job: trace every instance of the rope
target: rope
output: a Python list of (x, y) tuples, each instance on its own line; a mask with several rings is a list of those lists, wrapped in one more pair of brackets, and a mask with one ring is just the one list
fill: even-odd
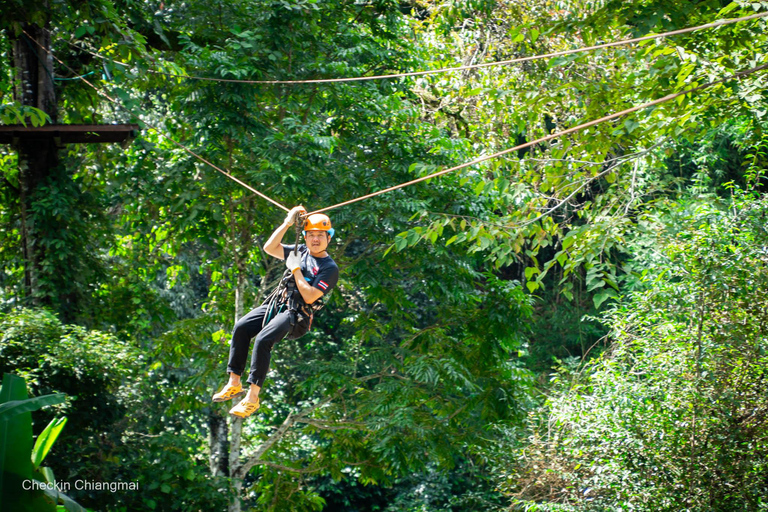
[(302, 231), (303, 222), (302, 221), (302, 217), (301, 213), (297, 211), (294, 217), (295, 234), (294, 255), (298, 255), (298, 248)]
[[(264, 84), (284, 85), (353, 82), (420, 76), (449, 72), (475, 69), (513, 64), (557, 57), (607, 48), (628, 45), (649, 40), (674, 36), (692, 32), (766, 17), (768, 12), (737, 18), (725, 19), (702, 25), (675, 30), (658, 34), (653, 34), (635, 38), (556, 52), (487, 63), (403, 73), (345, 78), (316, 79), (298, 80), (255, 80), (229, 79), (205, 77), (184, 75), (153, 70), (147, 70), (151, 73), (177, 78), (227, 83)], [(80, 50), (89, 53), (94, 56), (126, 67), (131, 67), (126, 63), (117, 61), (80, 47), (69, 41), (65, 42)]]
[[(691, 88), (677, 93), (670, 94), (658, 99), (549, 135), (493, 154), (484, 156), (463, 164), (375, 192), (330, 206), (310, 212), (306, 215), (324, 212), (371, 198), (392, 191), (422, 182), (467, 167), (517, 151), (615, 119), (642, 109), (657, 105), (687, 94), (693, 93), (730, 80), (737, 79), (768, 68), (768, 63), (737, 72), (727, 77)], [(222, 170), (150, 124), (145, 123), (163, 136), (189, 153), (228, 177), (275, 205), (286, 211), (290, 210), (244, 183), (230, 174)], [(705, 27), (709, 27), (767, 16), (768, 12), (734, 20), (725, 20), (698, 27), (682, 30), (690, 31)], [(99, 90), (84, 78), (81, 78), (99, 94), (119, 105), (117, 101), (105, 93)], [(43, 48), (65, 67), (70, 68), (48, 50)], [(681, 33), (680, 30), (651, 37), (659, 37), (667, 35)], [(611, 43), (615, 46), (620, 43)]]
[(63, 78), (55, 77), (54, 80), (59, 81), (69, 81), (78, 80), (85, 77), (95, 74), (95, 71), (91, 71), (83, 75), (72, 77), (67, 78)]
[(164, 133), (160, 130), (147, 122), (143, 122), (147, 125), (155, 130), (162, 136), (196, 158), (210, 166), (225, 176), (249, 190), (264, 199), (287, 212), (291, 210), (286, 207), (245, 183), (228, 172), (220, 168), (191, 150), (187, 147)]
[[(287, 212), (291, 210), (232, 175), (231, 173), (224, 170), (190, 149), (186, 146), (165, 133), (159, 128), (148, 122), (143, 120), (144, 124), (155, 131), (167, 140), (176, 145), (195, 158), (208, 165), (228, 178), (242, 186), (255, 194)], [(102, 96), (119, 107), (123, 105), (120, 102), (95, 86), (83, 76), (78, 77), (89, 86), (95, 90), (97, 94)], [(75, 71), (58, 58), (48, 49), (39, 44), (38, 42), (32, 39), (38, 46), (50, 55), (69, 71), (73, 72)], [(27, 31), (22, 31), (28, 36)]]
[(671, 94), (655, 100), (564, 130), (493, 154), (481, 157), (466, 163), (397, 185), (350, 200), (310, 212), (308, 215), (324, 212), (361, 201), (392, 191), (422, 182), (467, 167), (517, 151), (600, 124), (637, 111), (669, 101), (681, 96), (702, 90), (729, 80), (741, 78), (748, 75), (768, 68), (768, 63), (741, 71), (727, 77), (691, 88), (687, 90)]

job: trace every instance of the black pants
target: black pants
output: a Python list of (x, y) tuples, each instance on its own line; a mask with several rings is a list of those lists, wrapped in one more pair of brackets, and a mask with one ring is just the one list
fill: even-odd
[(291, 311), (284, 311), (276, 315), (262, 328), (263, 320), (267, 310), (267, 306), (260, 306), (245, 315), (236, 322), (232, 333), (227, 371), (241, 376), (244, 371), (251, 339), (256, 336), (251, 359), (250, 370), (247, 382), (262, 387), (269, 367), (272, 347), (289, 333), (291, 329)]

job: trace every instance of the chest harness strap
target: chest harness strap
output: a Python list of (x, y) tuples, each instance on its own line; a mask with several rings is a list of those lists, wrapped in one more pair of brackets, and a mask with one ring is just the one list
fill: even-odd
[[(308, 322), (307, 332), (311, 326), (314, 314), (314, 312), (322, 308), (322, 300), (318, 300), (314, 303), (310, 305), (305, 304), (296, 284), (295, 279), (290, 270), (286, 269), (278, 285), (262, 304), (269, 306), (263, 320), (262, 327), (266, 326), (276, 315), (286, 310), (292, 311), (291, 317), (290, 315), (292, 331), (295, 327), (299, 316)], [(298, 254), (298, 246), (302, 229), (298, 213), (295, 224), (296, 228), (296, 238), (294, 248), (294, 254)]]

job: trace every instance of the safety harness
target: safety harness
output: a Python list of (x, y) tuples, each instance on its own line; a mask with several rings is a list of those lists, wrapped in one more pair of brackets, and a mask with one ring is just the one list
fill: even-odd
[[(275, 316), (287, 310), (291, 312), (290, 318), (291, 329), (286, 337), (290, 339), (296, 339), (308, 332), (311, 327), (314, 313), (323, 307), (322, 298), (309, 305), (305, 303), (297, 286), (295, 278), (289, 269), (286, 269), (278, 285), (262, 304), (268, 306), (263, 321), (262, 327), (266, 326)], [(294, 247), (294, 254), (298, 255), (298, 247), (302, 230), (298, 212), (295, 219), (296, 231), (296, 239)]]

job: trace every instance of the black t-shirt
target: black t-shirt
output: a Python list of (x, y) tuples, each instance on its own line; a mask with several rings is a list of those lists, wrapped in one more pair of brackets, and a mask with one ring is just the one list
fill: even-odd
[[(298, 249), (301, 260), (300, 268), (305, 279), (309, 284), (323, 292), (324, 296), (328, 294), (337, 284), (339, 276), (339, 270), (337, 265), (331, 257), (316, 258), (311, 255), (305, 244), (299, 244)], [(284, 253), (284, 258), (288, 257), (289, 253), (293, 251), (295, 245), (283, 245)]]

